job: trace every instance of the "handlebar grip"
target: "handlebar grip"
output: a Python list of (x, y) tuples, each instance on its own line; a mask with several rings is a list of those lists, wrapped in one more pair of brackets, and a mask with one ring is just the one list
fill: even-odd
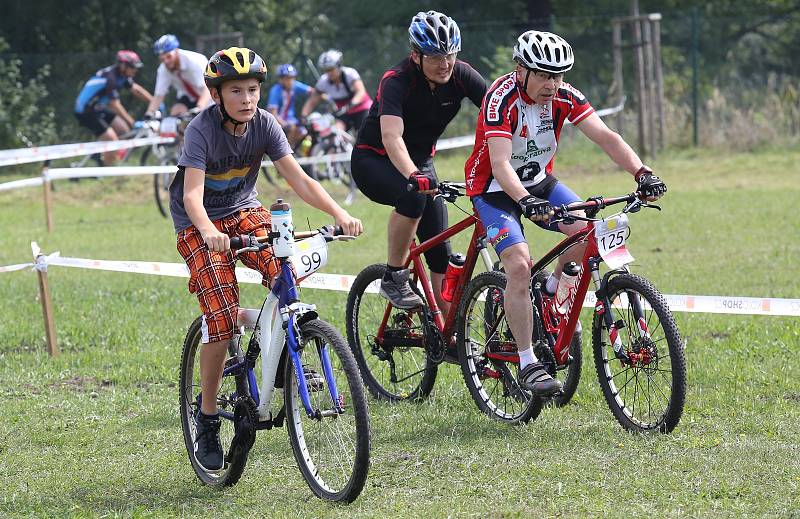
[(418, 187), (419, 187), (417, 184), (410, 182), (407, 185), (407, 191), (410, 192), (415, 192), (419, 190)]
[(230, 246), (231, 250), (236, 250), (251, 246), (252, 244), (250, 236), (246, 235), (239, 235), (241, 236), (230, 237)]

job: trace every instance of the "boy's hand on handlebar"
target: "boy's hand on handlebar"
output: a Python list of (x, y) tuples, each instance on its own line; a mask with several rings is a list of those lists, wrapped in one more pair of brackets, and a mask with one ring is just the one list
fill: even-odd
[(221, 232), (215, 228), (204, 232), (201, 231), (201, 236), (209, 249), (214, 252), (223, 252), (230, 249), (230, 239), (228, 235)]
[(651, 169), (646, 166), (642, 166), (636, 174), (635, 178), (638, 184), (638, 191), (645, 197), (647, 201), (654, 201), (661, 197), (667, 191), (667, 187), (663, 181), (658, 176), (654, 175)]
[(363, 225), (360, 219), (352, 217), (349, 213), (345, 212), (342, 216), (335, 218), (335, 223), (342, 228), (345, 235), (358, 236), (363, 232)]
[(427, 173), (422, 173), (418, 171), (413, 172), (409, 178), (408, 191), (416, 191), (422, 194), (434, 194), (437, 192), (438, 184), (436, 177)]
[(555, 213), (553, 208), (548, 200), (542, 199), (532, 195), (528, 195), (519, 200), (519, 205), (522, 210), (524, 216), (534, 222), (541, 221), (547, 222)]

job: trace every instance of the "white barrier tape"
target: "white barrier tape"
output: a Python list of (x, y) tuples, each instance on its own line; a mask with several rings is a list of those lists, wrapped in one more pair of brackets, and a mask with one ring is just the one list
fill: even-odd
[(177, 166), (126, 166), (104, 167), (64, 168), (54, 168), (47, 170), (44, 176), (48, 180), (52, 180), (73, 178), (96, 177), (124, 176), (145, 175), (151, 175), (177, 172)]
[(13, 165), (87, 155), (137, 147), (154, 144), (169, 143), (174, 142), (174, 137), (148, 137), (150, 138), (131, 139), (115, 141), (97, 141), (93, 142), (64, 144), (49, 146), (25, 148), (0, 151), (0, 166)]
[(0, 192), (3, 191), (16, 189), (28, 187), (38, 186), (42, 185), (43, 181), (42, 177), (33, 177), (35, 178), (30, 178), (13, 181), (8, 182), (0, 184)]
[[(761, 298), (753, 297), (682, 295), (668, 295), (664, 295), (672, 312), (707, 313), (750, 315), (789, 316), (800, 317), (800, 299)], [(36, 266), (30, 263), (0, 267), (0, 272), (7, 272), (24, 269), (32, 266), (45, 269), (50, 265), (90, 269), (188, 278), (189, 273), (185, 264), (157, 262), (117, 261), (61, 257), (58, 252), (45, 256), (38, 256)], [(350, 275), (343, 275), (315, 273), (300, 282), (300, 287), (348, 292), (355, 278)], [(236, 271), (237, 281), (245, 283), (260, 284), (262, 277), (260, 273), (240, 266)], [(591, 308), (595, 306), (596, 299), (593, 293), (588, 292), (582, 307)], [(378, 280), (367, 288), (367, 292), (378, 293)], [(39, 247), (32, 242), (32, 247), (36, 253)]]

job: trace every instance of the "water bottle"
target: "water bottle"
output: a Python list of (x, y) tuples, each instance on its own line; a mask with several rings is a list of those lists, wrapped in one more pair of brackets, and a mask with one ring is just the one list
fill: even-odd
[(564, 266), (557, 288), (554, 302), (556, 309), (560, 314), (564, 315), (569, 311), (571, 304), (571, 300), (574, 299), (574, 294), (577, 289), (580, 269), (576, 262), (569, 262)]
[(290, 257), (295, 254), (292, 217), (290, 205), (281, 199), (277, 199), (276, 203), (272, 204), (270, 207), (272, 232), (276, 234), (273, 240), (273, 252), (275, 256), (283, 258)]
[(448, 302), (452, 302), (457, 282), (463, 268), (466, 258), (463, 254), (455, 253), (450, 256), (444, 278), (442, 282), (442, 298)]

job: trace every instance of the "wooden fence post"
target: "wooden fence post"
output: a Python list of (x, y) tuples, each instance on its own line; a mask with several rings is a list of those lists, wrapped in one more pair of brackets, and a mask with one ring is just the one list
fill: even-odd
[(46, 159), (41, 173), (43, 182), (42, 181), (44, 196), (44, 201), (46, 216), (47, 231), (52, 232), (54, 227), (52, 205), (52, 186), (47, 174), (49, 170), (50, 161)]
[(39, 284), (39, 295), (42, 306), (46, 336), (48, 352), (50, 356), (58, 356), (60, 352), (57, 343), (52, 304), (47, 277), (47, 272), (46, 265), (40, 266), (40, 260), (44, 255), (35, 251), (34, 260), (37, 264), (37, 272)]

